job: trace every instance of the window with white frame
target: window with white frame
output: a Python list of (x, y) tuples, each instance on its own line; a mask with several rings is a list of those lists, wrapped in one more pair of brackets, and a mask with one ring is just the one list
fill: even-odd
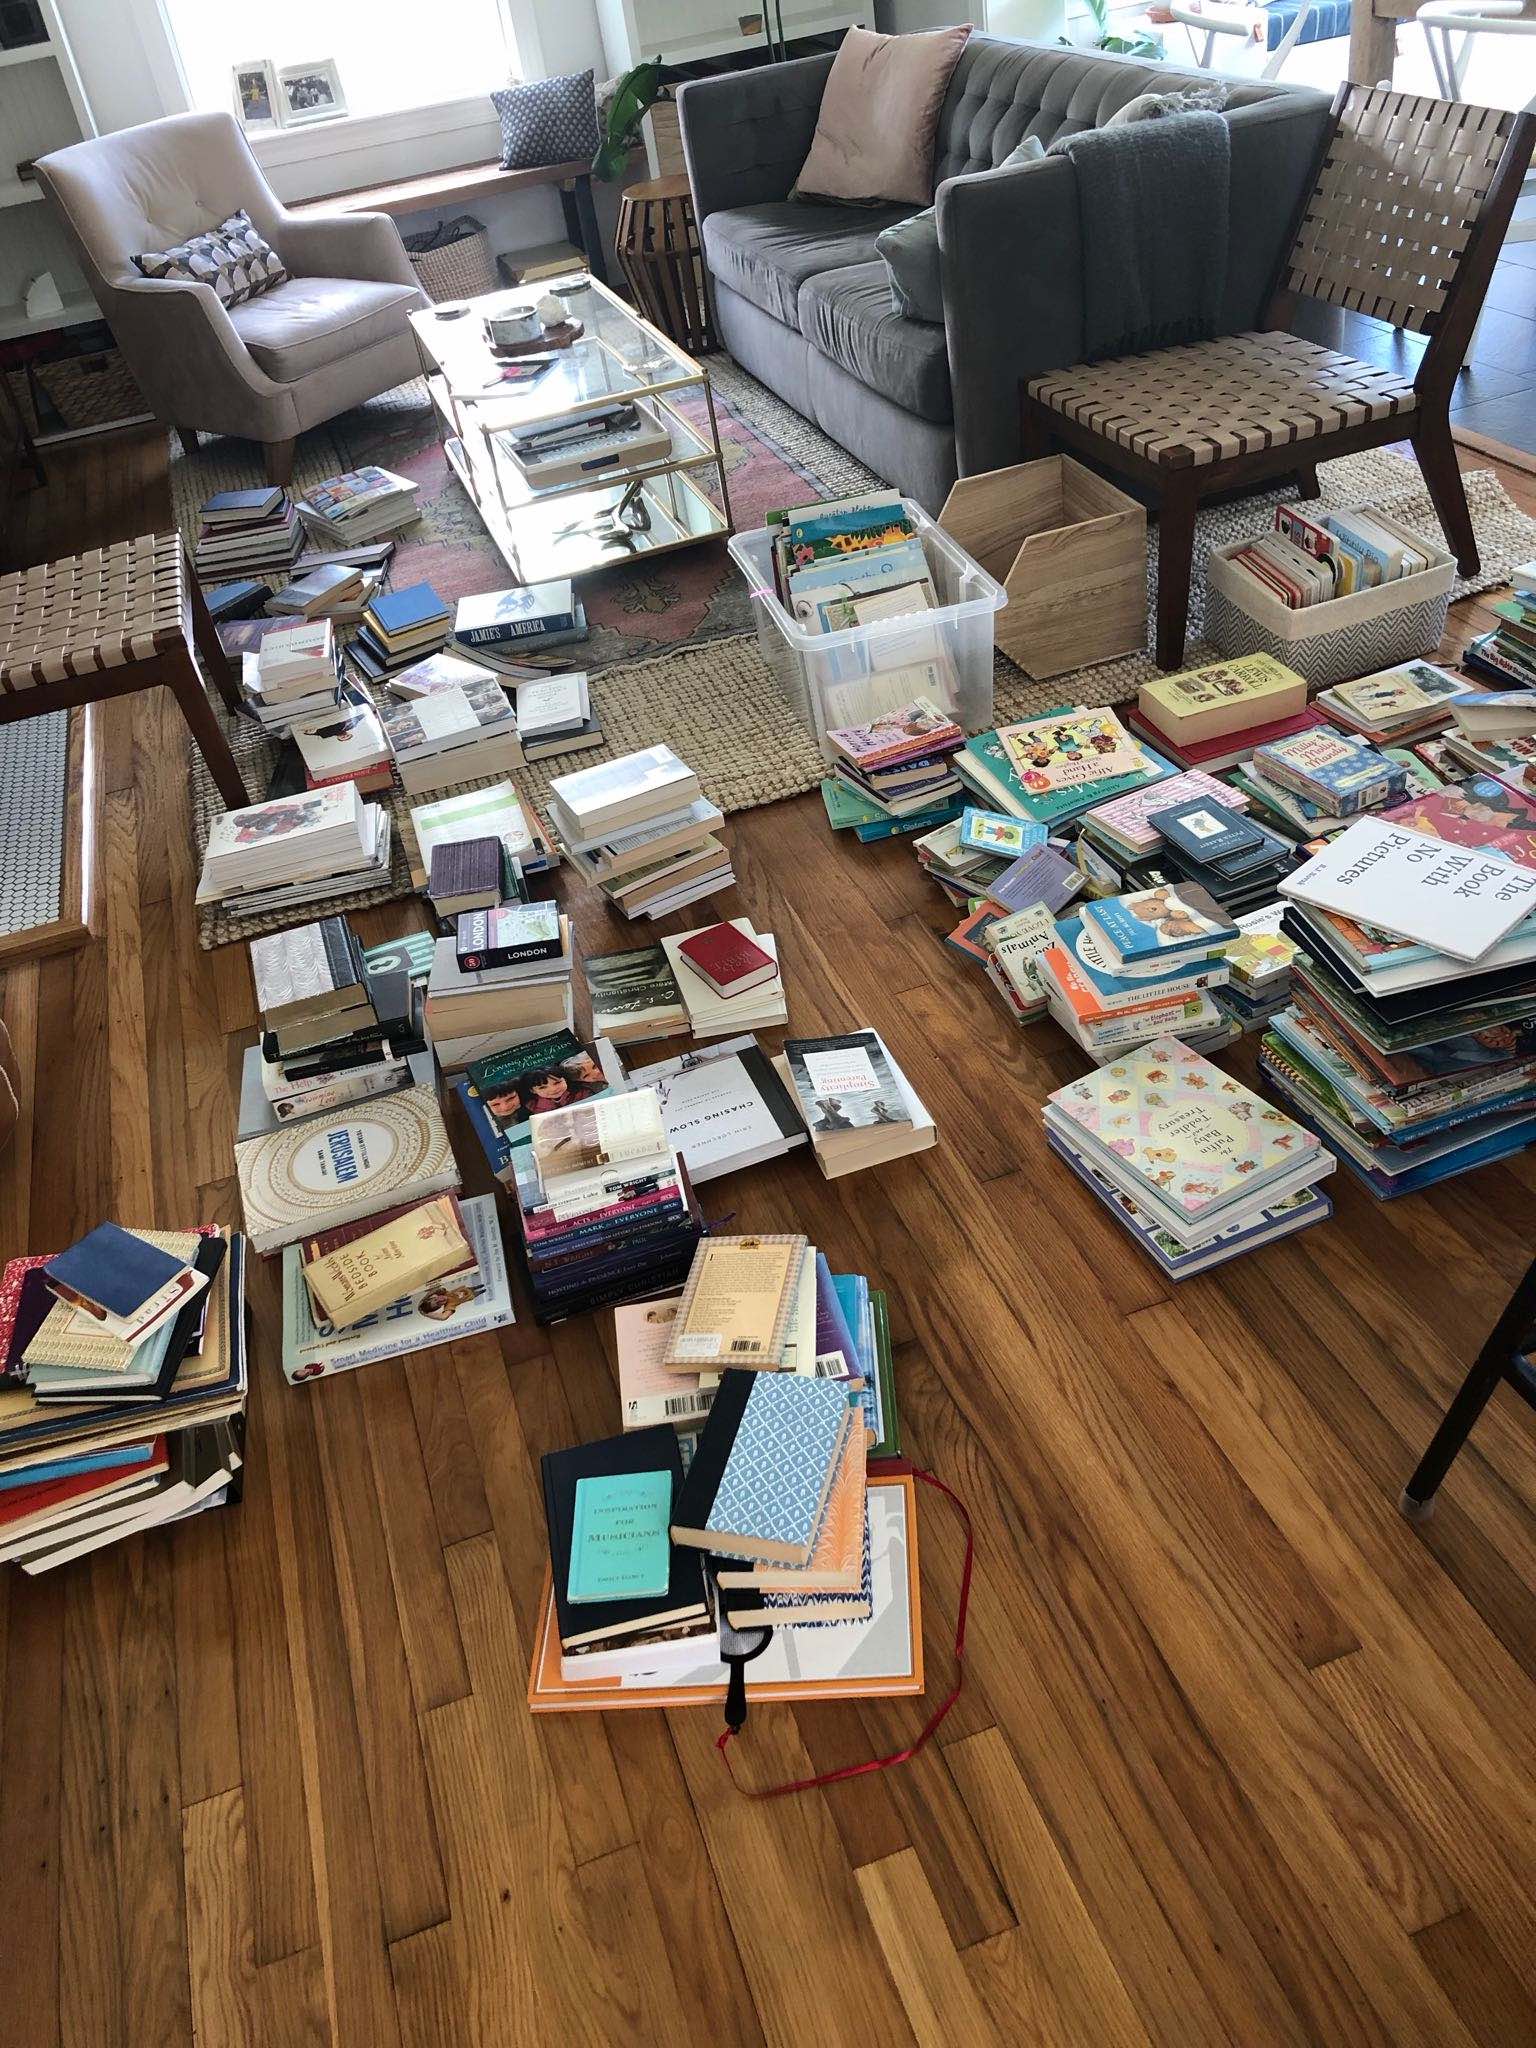
[[(233, 106), (237, 69), (247, 81), (247, 114), (252, 113), (248, 72), (265, 59), (277, 79), (279, 121), (289, 126), (343, 111), (349, 116), (369, 116), (483, 96), (519, 74), (509, 0), (331, 0), (159, 0), (164, 19), (176, 45), (193, 106), (206, 109)], [(283, 73), (293, 74), (285, 91)]]

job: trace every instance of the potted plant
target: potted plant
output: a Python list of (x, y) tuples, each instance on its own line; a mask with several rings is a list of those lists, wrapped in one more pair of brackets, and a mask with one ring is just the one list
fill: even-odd
[(592, 165), (593, 176), (611, 181), (622, 175), (631, 153), (642, 142), (642, 119), (654, 104), (671, 96), (662, 80), (662, 59), (643, 60), (602, 89), (599, 108), (602, 135)]
[(1109, 0), (1084, 0), (1094, 24), (1094, 31), (1086, 46), (1110, 53), (1142, 58), (1161, 59), (1164, 55), (1164, 45), (1160, 37), (1144, 29), (1136, 29), (1127, 35), (1111, 30)]

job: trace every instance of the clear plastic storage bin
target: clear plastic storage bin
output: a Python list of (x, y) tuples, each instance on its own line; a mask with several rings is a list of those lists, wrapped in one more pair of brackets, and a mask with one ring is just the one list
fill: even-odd
[(749, 585), (762, 656), (830, 761), (825, 732), (868, 720), (914, 694), (881, 683), (894, 670), (932, 662), (937, 701), (969, 733), (993, 726), (993, 614), (1008, 602), (1004, 589), (915, 503), (902, 501), (922, 544), (939, 604), (936, 609), (830, 632), (809, 631), (784, 608), (774, 589), (770, 528), (741, 532), (729, 538), (729, 552)]

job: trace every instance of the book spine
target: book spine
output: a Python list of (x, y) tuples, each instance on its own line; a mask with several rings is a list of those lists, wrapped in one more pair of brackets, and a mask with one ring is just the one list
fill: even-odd
[(477, 646), (505, 645), (521, 641), (534, 641), (556, 633), (572, 632), (577, 623), (575, 610), (571, 610), (539, 619), (496, 623), (463, 631), (455, 630), (454, 636), (461, 644)]
[(328, 1343), (323, 1346), (285, 1348), (283, 1363), (285, 1378), (294, 1383), (425, 1350), (505, 1326), (512, 1319), (505, 1307), (493, 1307), (430, 1333), (423, 1333), (421, 1340), (403, 1345), (397, 1334), (387, 1331), (371, 1342), (347, 1346)]
[(559, 960), (562, 950), (560, 942), (536, 941), (528, 944), (477, 949), (455, 953), (460, 972), (477, 972), (538, 961)]

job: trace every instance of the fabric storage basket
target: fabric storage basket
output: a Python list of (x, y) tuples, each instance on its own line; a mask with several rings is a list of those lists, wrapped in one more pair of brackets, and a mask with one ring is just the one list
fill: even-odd
[(473, 216), (462, 216), (429, 230), (404, 237), (407, 254), (421, 286), (435, 303), (441, 303), (477, 297), (498, 290), (498, 273), (488, 230)]
[(1374, 520), (1430, 558), (1426, 571), (1297, 610), (1288, 608), (1230, 559), (1248, 542), (1241, 541), (1212, 551), (1206, 564), (1205, 639), (1227, 657), (1262, 652), (1286, 664), (1315, 687), (1325, 687), (1434, 652), (1444, 634), (1456, 566), (1443, 544), (1416, 533), (1371, 507), (1338, 508), (1368, 512)]

